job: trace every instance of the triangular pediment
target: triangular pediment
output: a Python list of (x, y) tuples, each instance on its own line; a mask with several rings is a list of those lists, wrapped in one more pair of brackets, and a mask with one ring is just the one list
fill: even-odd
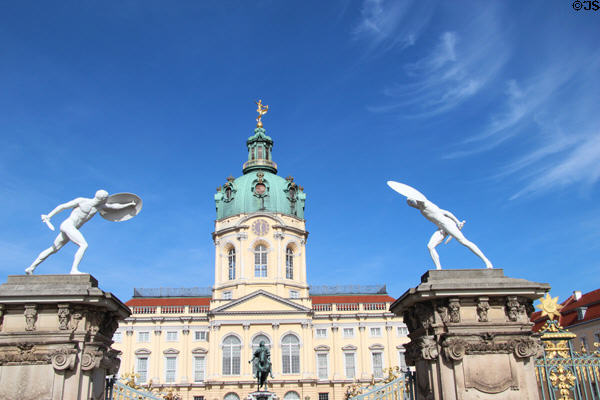
[(259, 290), (248, 295), (211, 310), (211, 314), (264, 314), (307, 313), (312, 311), (311, 309), (298, 304), (294, 302), (263, 290)]

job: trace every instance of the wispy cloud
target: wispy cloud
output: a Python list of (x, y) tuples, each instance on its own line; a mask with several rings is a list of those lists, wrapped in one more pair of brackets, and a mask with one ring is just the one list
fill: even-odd
[(397, 112), (406, 117), (428, 117), (451, 110), (476, 94), (489, 82), (494, 78), (508, 59), (509, 49), (497, 26), (492, 14), (488, 11), (480, 16), (469, 26), (459, 31), (445, 31), (439, 38), (438, 42), (425, 57), (404, 66), (405, 77), (398, 80), (405, 81), (385, 88), (383, 92), (390, 100), (386, 104), (368, 107), (371, 112)]
[(377, 51), (383, 52), (395, 47), (403, 48), (414, 45), (419, 36), (428, 23), (434, 10), (429, 1), (418, 1), (368, 0), (364, 0), (361, 9), (361, 18), (352, 33), (355, 40), (365, 42), (370, 52)]

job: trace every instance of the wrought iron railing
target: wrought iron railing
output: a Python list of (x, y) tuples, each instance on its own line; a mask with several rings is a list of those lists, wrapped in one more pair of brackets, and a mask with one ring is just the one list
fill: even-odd
[(359, 388), (357, 392), (359, 393), (352, 396), (347, 396), (348, 400), (415, 400), (414, 393), (414, 372), (406, 371), (390, 382), (378, 384), (373, 386), (367, 386), (363, 388)]
[(536, 360), (536, 374), (538, 381), (542, 400), (600, 400), (600, 353), (596, 344), (596, 350), (590, 353), (574, 351), (572, 341), (576, 335), (561, 327), (557, 320), (548, 320), (540, 332), (544, 347), (543, 355)]
[(133, 388), (123, 383), (116, 380), (110, 380), (107, 384), (107, 392), (105, 396), (107, 400), (163, 400), (163, 397), (158, 397), (153, 393)]

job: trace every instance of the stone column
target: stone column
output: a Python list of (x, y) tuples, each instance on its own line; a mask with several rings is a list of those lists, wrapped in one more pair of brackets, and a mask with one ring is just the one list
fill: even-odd
[(130, 309), (110, 293), (100, 290), (96, 279), (89, 274), (79, 275), (49, 275), (9, 276), (6, 283), (0, 285), (0, 303), (4, 308), (3, 322), (0, 333), (0, 400), (18, 399), (23, 400), (45, 399), (52, 400), (95, 400), (104, 398), (105, 376), (117, 373), (120, 363), (119, 352), (111, 349), (112, 339), (119, 322), (130, 315)]
[(540, 297), (550, 289), (549, 285), (525, 280), (505, 277), (502, 269), (466, 269), (462, 270), (431, 270), (424, 274), (419, 285), (410, 289), (391, 305), (390, 310), (403, 318), (408, 327), (411, 342), (405, 345), (407, 364), (416, 366), (416, 388), (419, 399), (451, 400), (504, 399), (538, 400), (539, 396), (533, 361), (540, 353), (542, 348), (539, 337), (531, 331), (530, 315), (533, 310), (532, 301)]

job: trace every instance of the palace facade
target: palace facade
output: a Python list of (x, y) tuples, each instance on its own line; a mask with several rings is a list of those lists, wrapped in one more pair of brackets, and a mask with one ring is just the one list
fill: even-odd
[(175, 388), (185, 400), (241, 400), (257, 389), (250, 362), (254, 350), (263, 340), (270, 350), (274, 378), (269, 378), (269, 389), (283, 400), (343, 400), (346, 385), (358, 381), (367, 382), (383, 378), (385, 368), (405, 365), (403, 344), (408, 342), (406, 325), (388, 309), (394, 299), (386, 294), (385, 286), (331, 286), (309, 287), (307, 280), (306, 249), (308, 234), (304, 217), (306, 194), (292, 177), (284, 178), (277, 175), (277, 166), (272, 159), (273, 142), (260, 123), (247, 141), (248, 159), (243, 166), (243, 175), (237, 178), (229, 177), (214, 195), (217, 215), (213, 237), (215, 247), (214, 284), (211, 288), (171, 289), (135, 289), (133, 298), (126, 303), (133, 311), (132, 316), (121, 323), (115, 335), (114, 348), (123, 352), (120, 373), (136, 372), (140, 383), (151, 382)]

